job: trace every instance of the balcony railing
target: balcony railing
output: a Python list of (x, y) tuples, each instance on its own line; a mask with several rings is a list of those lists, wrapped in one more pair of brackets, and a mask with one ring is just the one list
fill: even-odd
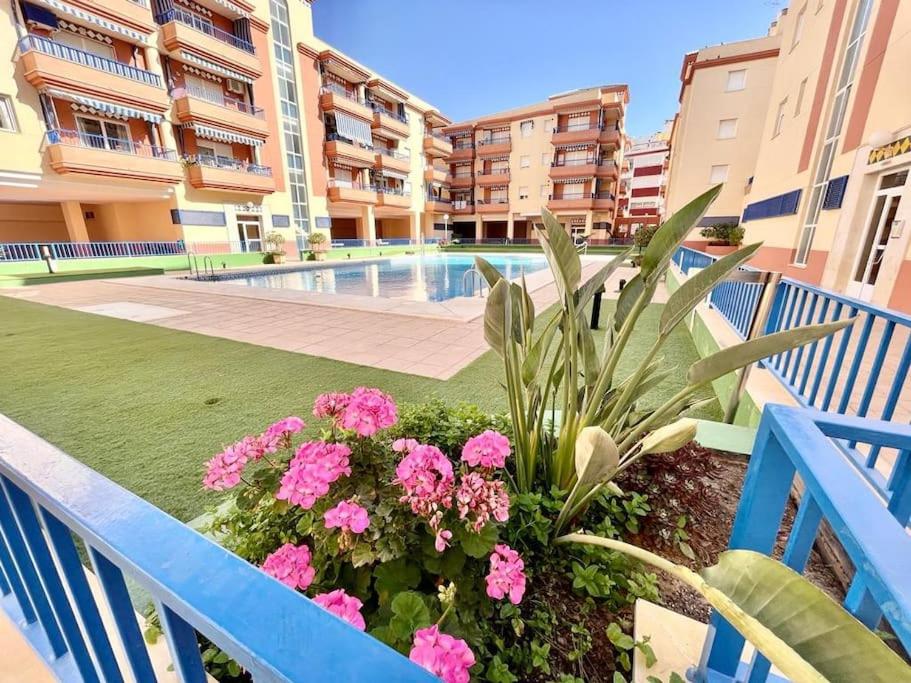
[(372, 145), (367, 145), (363, 143), (352, 140), (337, 133), (333, 132), (326, 135), (326, 141), (332, 142), (333, 141), (339, 141), (347, 144), (365, 149), (371, 151), (376, 151)]
[(356, 94), (349, 91), (343, 86), (331, 81), (322, 85), (320, 89), (320, 94), (326, 94), (330, 93), (344, 98), (362, 105), (367, 106), (367, 102)]
[(380, 186), (375, 188), (375, 191), (380, 194), (391, 195), (406, 197), (410, 197), (411, 193), (406, 191), (401, 188), (397, 188)]
[(370, 192), (378, 192), (379, 190), (376, 186), (369, 184), (365, 184), (358, 181), (344, 180), (343, 179), (329, 178), (328, 181), (328, 187), (333, 188), (337, 188), (358, 190)]
[(176, 88), (171, 91), (170, 95), (173, 99), (177, 99), (186, 96), (205, 101), (213, 104), (244, 113), (259, 119), (264, 119), (264, 110), (235, 98), (228, 97), (222, 93), (218, 93), (206, 90), (194, 85), (187, 85), (180, 88)]
[(46, 144), (59, 144), (94, 149), (104, 150), (127, 155), (156, 158), (174, 161), (179, 159), (176, 151), (142, 143), (126, 138), (118, 138), (95, 134), (90, 134), (75, 130), (59, 129), (53, 129), (46, 132), (45, 137)]
[(431, 137), (438, 139), (448, 144), (451, 143), (451, 138), (441, 133), (434, 131), (425, 131), (425, 135)]
[(432, 195), (428, 195), (426, 198), (426, 201), (439, 203), (450, 204), (452, 203), (452, 200), (448, 198), (436, 197)]
[(506, 168), (484, 169), (476, 171), (478, 176), (493, 175), (509, 175), (510, 170), (507, 166)]
[(81, 50), (67, 46), (37, 35), (28, 35), (21, 38), (18, 44), (20, 54), (32, 50), (58, 58), (153, 86), (161, 87), (161, 80), (158, 74), (147, 71)]
[(511, 142), (511, 136), (504, 136), (502, 137), (492, 138), (479, 140), (477, 144), (479, 147), (487, 145), (507, 144)]
[(410, 160), (411, 154), (409, 150), (400, 151), (387, 149), (378, 147), (374, 147), (374, 151), (384, 156), (399, 160)]
[(384, 106), (376, 102), (369, 101), (368, 104), (373, 110), (384, 115), (406, 124), (409, 122), (408, 116), (405, 114), (401, 114), (388, 109)]
[(475, 147), (474, 143), (470, 141), (453, 141), (452, 144), (454, 150), (465, 149), (472, 149)]
[(489, 199), (477, 199), (475, 204), (482, 205), (504, 205), (509, 203), (508, 198), (491, 198)]
[(184, 155), (183, 159), (188, 163), (214, 168), (244, 172), (254, 175), (272, 177), (272, 171), (271, 167), (263, 166), (240, 160), (227, 157), (208, 155)]
[(194, 14), (175, 8), (156, 15), (155, 20), (157, 24), (162, 25), (175, 21), (190, 27), (226, 44), (251, 54), (256, 54), (253, 44), (233, 34), (218, 28)]
[(589, 124), (591, 123), (583, 125), (569, 125), (557, 126), (553, 128), (553, 133), (560, 133), (593, 130), (599, 130), (603, 127), (599, 124)]
[(612, 200), (612, 201), (616, 199), (614, 193), (610, 192), (598, 192), (593, 195), (595, 199), (603, 199)]
[(595, 165), (596, 161), (593, 159), (562, 159), (552, 162), (551, 167), (577, 166)]

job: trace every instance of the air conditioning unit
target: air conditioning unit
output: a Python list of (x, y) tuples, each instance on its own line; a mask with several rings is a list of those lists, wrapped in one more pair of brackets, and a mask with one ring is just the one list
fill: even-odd
[(241, 81), (231, 78), (227, 78), (226, 81), (227, 88), (230, 92), (243, 95), (246, 94), (246, 89), (245, 84)]

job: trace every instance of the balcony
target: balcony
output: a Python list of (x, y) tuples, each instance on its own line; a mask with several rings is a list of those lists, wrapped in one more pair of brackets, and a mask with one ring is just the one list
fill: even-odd
[(201, 20), (193, 14), (179, 9), (172, 9), (155, 17), (156, 22), (161, 25), (160, 34), (161, 46), (177, 60), (182, 60), (181, 51), (186, 50), (239, 71), (253, 79), (262, 75), (262, 66), (251, 43), (239, 37), (221, 30)]
[(18, 45), (22, 74), (28, 83), (38, 89), (61, 88), (159, 112), (165, 111), (170, 103), (166, 92), (162, 87), (160, 75), (57, 43), (49, 39), (35, 35), (23, 36)]
[(609, 211), (613, 211), (615, 204), (615, 195), (610, 192), (599, 192), (594, 195), (593, 208), (594, 210)]
[(425, 182), (448, 183), (448, 173), (446, 169), (438, 168), (434, 166), (425, 166), (423, 177)]
[(195, 122), (220, 127), (263, 138), (268, 136), (269, 128), (266, 122), (263, 109), (256, 107), (235, 99), (213, 94), (191, 86), (172, 90), (171, 95), (174, 101), (174, 112), (179, 123), (191, 123)]
[(559, 161), (553, 162), (549, 172), (550, 179), (562, 179), (578, 177), (593, 177), (596, 173), (597, 165), (595, 159), (567, 159)]
[(144, 0), (102, 0), (93, 4), (98, 5), (113, 19), (130, 27), (148, 34), (152, 33), (156, 27), (153, 21), (148, 2)]
[(373, 111), (365, 101), (346, 91), (339, 86), (325, 85), (320, 89), (320, 109), (325, 112), (341, 111), (369, 122), (373, 122)]
[(565, 197), (555, 197), (551, 196), (548, 200), (547, 205), (548, 209), (553, 211), (566, 210), (590, 210), (594, 208), (594, 196), (590, 193), (586, 194)]
[(395, 151), (375, 149), (375, 162), (374, 167), (378, 170), (388, 169), (397, 172), (406, 174), (410, 172), (411, 162), (410, 154)]
[(349, 181), (338, 181), (334, 179), (329, 179), (328, 197), (331, 202), (345, 203), (363, 205), (376, 205), (378, 200), (378, 196), (376, 188), (372, 186)]
[(509, 200), (504, 198), (505, 199), (476, 200), (476, 212), (479, 214), (494, 214), (507, 213), (509, 210)]
[(598, 141), (601, 130), (600, 125), (587, 123), (583, 126), (577, 125), (567, 125), (554, 127), (552, 137), (552, 141), (553, 145), (564, 144), (594, 143)]
[(454, 215), (469, 215), (473, 213), (475, 206), (473, 201), (465, 200), (453, 200), (451, 204), (451, 209), (450, 213)]
[(399, 189), (387, 188), (377, 188), (377, 207), (381, 206), (405, 209), (411, 208), (411, 195)]
[(451, 142), (447, 137), (434, 133), (425, 134), (423, 142), (423, 151), (428, 157), (435, 158), (444, 158), (448, 157), (452, 154), (453, 148)]
[(45, 148), (49, 164), (54, 171), (61, 174), (73, 174), (147, 181), (170, 184), (179, 183), (184, 177), (175, 151), (135, 142), (128, 139), (118, 139), (83, 133), (71, 130), (50, 130), (45, 135)]
[(409, 126), (407, 117), (386, 109), (374, 103), (373, 105), (372, 129), (378, 134), (384, 137), (402, 140), (407, 138), (409, 134)]
[(605, 179), (616, 180), (618, 176), (618, 167), (616, 162), (611, 159), (604, 159), (596, 166), (595, 176), (600, 179)]
[(469, 160), (474, 157), (474, 144), (468, 140), (464, 142), (457, 142), (452, 144), (452, 150), (449, 156), (449, 161), (456, 161)]
[(261, 195), (270, 194), (276, 190), (271, 168), (230, 159), (205, 155), (197, 156), (185, 156), (184, 160), (187, 164), (188, 178), (191, 185), (198, 189), (220, 190)]
[(447, 175), (446, 180), (452, 188), (471, 188), (474, 184), (474, 176), (469, 172), (467, 173), (460, 173), (453, 175)]
[(618, 127), (612, 125), (601, 131), (598, 137), (598, 142), (603, 145), (610, 148), (618, 148), (622, 139), (622, 135)]
[(452, 204), (451, 200), (437, 197), (431, 197), (433, 196), (425, 198), (425, 211), (432, 213), (446, 214), (452, 212)]
[(501, 185), (505, 185), (509, 183), (510, 179), (510, 172), (508, 168), (505, 169), (491, 169), (486, 171), (478, 170), (476, 180), (477, 184), (482, 186)]
[(335, 134), (330, 134), (325, 145), (325, 154), (331, 160), (357, 168), (372, 168), (376, 162), (376, 154), (373, 149), (361, 146)]
[(481, 140), (477, 142), (477, 152), (478, 156), (489, 156), (494, 155), (507, 154), (511, 152), (511, 138), (510, 136), (486, 140)]

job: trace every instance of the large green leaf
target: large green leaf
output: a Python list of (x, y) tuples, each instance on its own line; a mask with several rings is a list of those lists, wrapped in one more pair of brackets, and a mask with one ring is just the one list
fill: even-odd
[(577, 251), (564, 227), (548, 209), (542, 207), (542, 217), (545, 229), (542, 235), (541, 244), (554, 276), (562, 299), (575, 292), (581, 280), (581, 262)]
[(861, 680), (865, 683), (891, 683), (911, 680), (911, 668), (879, 638), (822, 591), (796, 572), (779, 562), (754, 551), (736, 550), (721, 553), (718, 564), (704, 569), (698, 574), (683, 566), (677, 565), (641, 548), (617, 540), (575, 533), (557, 538), (558, 543), (586, 543), (620, 551), (663, 570), (683, 581), (701, 593), (709, 604), (776, 666), (785, 676), (796, 683), (847, 683)]
[(594, 341), (592, 331), (588, 325), (583, 324), (578, 326), (579, 346), (582, 358), (582, 368), (585, 380), (585, 386), (592, 386), (597, 379), (600, 369), (600, 364)]
[(737, 345), (726, 348), (692, 364), (687, 373), (687, 381), (693, 385), (710, 382), (728, 373), (760, 360), (825, 337), (853, 323), (854, 318), (839, 321), (802, 327), (756, 338)]
[(619, 332), (627, 318), (630, 314), (641, 296), (646, 296), (646, 303), (650, 302), (657, 287), (657, 282), (648, 284), (639, 273), (630, 280), (624, 287), (618, 298), (614, 315), (614, 322), (615, 330)]
[(607, 280), (624, 262), (631, 254), (633, 247), (630, 248), (620, 253), (603, 267), (585, 283), (580, 287), (577, 293), (576, 305), (578, 311), (582, 311), (592, 298), (597, 290), (603, 286)]
[(648, 279), (654, 273), (659, 270), (663, 264), (669, 261), (673, 253), (689, 233), (704, 216), (708, 208), (721, 191), (722, 185), (716, 185), (680, 209), (661, 225), (652, 238), (644, 252), (640, 269), (643, 278)]
[(489, 286), (491, 289), (503, 277), (501, 273), (485, 259), (479, 256), (475, 256), (475, 264), (480, 273), (483, 275)]
[(619, 463), (619, 453), (615, 443), (608, 433), (599, 427), (594, 426), (581, 429), (575, 443), (575, 469), (578, 482), (578, 487), (584, 491), (588, 487), (605, 482), (616, 470)]
[(756, 243), (725, 256), (686, 280), (669, 298), (663, 310), (659, 327), (659, 334), (666, 335), (682, 320), (710, 293), (712, 289), (732, 271), (748, 260), (762, 244)]
[(673, 452), (682, 447), (694, 439), (696, 435), (697, 421), (689, 418), (683, 418), (673, 423), (661, 427), (655, 430), (642, 439), (640, 454), (657, 454)]
[(484, 336), (490, 347), (502, 357), (504, 356), (504, 350), (507, 310), (507, 305), (509, 298), (509, 282), (502, 278), (492, 287), (486, 303), (484, 321)]

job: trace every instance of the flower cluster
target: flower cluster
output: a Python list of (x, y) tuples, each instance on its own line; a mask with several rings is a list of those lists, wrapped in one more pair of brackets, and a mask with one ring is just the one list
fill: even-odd
[(454, 484), (454, 474), (452, 465), (448, 458), (436, 446), (422, 445), (414, 445), (397, 466), (395, 483), (401, 485), (405, 491), (405, 495), (400, 498), (401, 502), (408, 503), (414, 513), (430, 520), (432, 527), (436, 532), (442, 509), (452, 507), (452, 495)]
[(393, 425), (398, 421), (397, 407), (392, 398), (376, 388), (358, 387), (351, 394), (337, 393), (329, 393), (318, 396), (314, 405), (313, 414), (319, 418), (332, 418), (336, 425), (346, 430), (351, 430), (361, 437), (373, 436), (377, 432)]
[(315, 576), (315, 570), (311, 565), (311, 552), (307, 545), (296, 546), (290, 543), (286, 543), (267, 557), (262, 566), (262, 570), (293, 589), (306, 590), (312, 582)]
[(469, 439), (464, 445), (461, 460), (474, 467), (479, 466), (486, 469), (501, 468), (505, 466), (506, 460), (511, 451), (509, 441), (504, 435), (492, 430), (487, 430), (482, 433)]
[(365, 621), (359, 610), (363, 607), (362, 601), (356, 597), (350, 596), (342, 589), (337, 589), (328, 593), (318, 594), (313, 598), (313, 602), (329, 612), (346, 621), (357, 629), (364, 631), (366, 627)]
[(276, 422), (268, 427), (258, 439), (260, 445), (264, 453), (274, 453), (281, 448), (291, 448), (291, 435), (298, 433), (306, 426), (301, 418), (294, 416), (290, 416)]
[(317, 500), (328, 493), (330, 485), (342, 476), (348, 476), (352, 473), (349, 464), (350, 448), (343, 444), (328, 443), (321, 441), (310, 441), (300, 446), (281, 480), (280, 487), (275, 497), (280, 500), (286, 500), (305, 509), (311, 509)]
[(321, 419), (328, 418), (336, 418), (340, 416), (349, 402), (350, 398), (348, 394), (336, 392), (320, 394), (315, 401), (313, 411), (314, 416)]
[(235, 487), (241, 480), (241, 476), (247, 463), (262, 456), (261, 450), (253, 437), (245, 437), (244, 439), (226, 448), (207, 462), (203, 485), (207, 489), (219, 491), (225, 490)]
[(409, 659), (440, 678), (445, 683), (467, 683), (470, 679), (469, 669), (475, 664), (475, 656), (465, 641), (440, 632), (437, 624), (426, 628), (417, 630), (414, 636), (413, 646), (409, 655)]
[(476, 472), (470, 472), (462, 476), (459, 486), (455, 494), (457, 508), (460, 520), (468, 520), (472, 528), (476, 533), (481, 531), (491, 517), (500, 522), (508, 521), (510, 501), (505, 483), (500, 480), (488, 480)]
[(507, 596), (512, 604), (519, 604), (524, 594), (526, 586), (526, 577), (524, 573), (524, 563), (517, 551), (504, 544), (497, 544), (490, 558), (490, 570), (486, 578), (487, 587), (486, 591), (488, 596), (494, 599), (501, 600)]
[(339, 528), (345, 533), (350, 532), (356, 534), (362, 533), (369, 525), (369, 517), (366, 509), (362, 507), (354, 501), (342, 501), (333, 508), (326, 511), (324, 515), (324, 521), (327, 529), (335, 528)]

